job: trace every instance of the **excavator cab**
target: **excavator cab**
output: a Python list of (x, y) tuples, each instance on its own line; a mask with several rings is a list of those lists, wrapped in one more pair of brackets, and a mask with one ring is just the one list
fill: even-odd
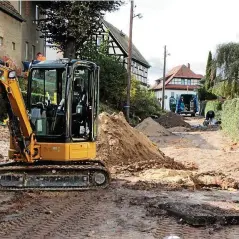
[(83, 190), (102, 187), (106, 187), (109, 184), (110, 178), (109, 172), (104, 163), (96, 158), (97, 120), (99, 109), (99, 68), (94, 62), (64, 59), (53, 61), (45, 61), (35, 64), (30, 64), (28, 72), (28, 86), (26, 99), (25, 103), (16, 76), (12, 70), (0, 65), (0, 70), (2, 77), (0, 80), (0, 88), (8, 109), (10, 136), (11, 134), (10, 142), (9, 157), (13, 162), (0, 165), (0, 189), (4, 189), (23, 190), (27, 189), (54, 190)]
[(63, 143), (68, 142), (91, 142), (96, 139), (97, 129), (98, 102), (99, 86), (99, 67), (94, 64), (95, 63), (78, 61), (65, 64), (61, 61), (51, 62), (46, 61), (31, 66), (29, 70), (28, 90), (27, 99), (27, 109), (29, 110), (31, 118), (31, 123), (38, 142), (50, 142), (54, 141)]

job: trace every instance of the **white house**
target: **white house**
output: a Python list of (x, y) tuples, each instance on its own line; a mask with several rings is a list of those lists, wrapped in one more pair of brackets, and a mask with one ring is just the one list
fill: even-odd
[[(200, 79), (201, 80), (203, 76), (199, 74), (195, 74), (190, 68), (190, 64), (187, 65), (189, 66), (183, 65), (182, 65), (175, 67), (166, 74), (165, 85), (165, 108), (166, 110), (170, 110), (169, 101), (170, 97), (174, 97), (176, 99), (182, 94), (196, 94), (195, 90), (199, 87), (200, 83)], [(157, 99), (161, 100), (162, 98), (163, 78), (157, 79), (155, 85), (151, 88), (155, 93)]]

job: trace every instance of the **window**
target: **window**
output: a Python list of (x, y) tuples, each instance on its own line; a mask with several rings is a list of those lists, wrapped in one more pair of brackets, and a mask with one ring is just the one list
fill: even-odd
[(174, 92), (171, 92), (171, 97), (174, 97)]
[(28, 60), (28, 49), (29, 51), (28, 46), (28, 42), (26, 42), (25, 45), (25, 60)]
[(97, 46), (100, 46), (102, 43), (102, 35), (98, 35), (97, 38)]
[[(60, 100), (64, 98), (64, 94), (63, 89), (65, 89), (65, 84), (64, 80), (60, 76), (64, 77), (64, 73), (62, 69), (58, 70), (47, 70), (44, 69), (40, 70), (32, 70), (31, 92), (31, 96), (30, 100), (31, 106), (31, 120), (34, 126), (34, 130), (37, 135), (59, 135), (65, 132), (63, 130), (65, 127), (64, 122), (63, 117), (64, 119), (64, 111), (62, 111), (62, 116), (58, 117), (57, 121), (53, 114), (49, 114), (44, 110), (40, 110), (39, 107), (40, 105), (44, 105), (50, 101), (51, 104), (55, 106), (59, 105)], [(61, 85), (59, 88), (58, 84)]]
[(193, 79), (191, 80), (192, 84), (193, 85), (199, 85), (199, 80), (195, 79)]
[(184, 85), (185, 85), (185, 79), (181, 79), (181, 84)]
[(15, 42), (12, 42), (12, 50), (15, 50), (16, 49), (15, 44)]
[(36, 55), (35, 51), (35, 47), (36, 46), (32, 45), (32, 60), (35, 59), (35, 53)]
[(191, 79), (188, 79), (187, 81), (187, 85), (191, 85)]
[(0, 36), (0, 46), (4, 45), (3, 44), (3, 37)]
[(39, 9), (37, 5), (36, 4), (35, 13), (35, 18), (36, 22), (34, 23), (38, 24), (39, 16)]
[(171, 84), (180, 85), (181, 83), (181, 78), (174, 78), (171, 82)]

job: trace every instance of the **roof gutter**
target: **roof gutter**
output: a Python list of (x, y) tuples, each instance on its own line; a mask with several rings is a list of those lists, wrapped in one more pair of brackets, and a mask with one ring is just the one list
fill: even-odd
[(11, 11), (7, 10), (1, 6), (0, 5), (0, 10), (9, 15), (17, 20), (21, 22), (26, 22), (26, 20), (25, 20), (21, 17), (19, 17), (12, 13)]

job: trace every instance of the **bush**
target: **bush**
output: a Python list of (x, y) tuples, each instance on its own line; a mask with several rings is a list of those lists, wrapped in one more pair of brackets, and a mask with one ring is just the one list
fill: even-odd
[[(2, 95), (0, 95), (0, 120), (1, 122), (8, 117), (7, 114), (7, 109), (4, 101), (2, 97)], [(26, 78), (22, 77), (19, 77), (18, 79), (19, 85), (23, 95), (24, 100), (26, 103), (26, 96), (27, 82)]]
[(225, 101), (225, 102), (222, 107), (222, 127), (223, 131), (227, 133), (233, 140), (239, 140), (239, 99), (237, 98), (234, 99)]
[(141, 118), (142, 120), (152, 115), (160, 115), (162, 111), (159, 103), (154, 93), (155, 92), (150, 91), (147, 89), (141, 86), (139, 81), (138, 81), (134, 78), (132, 78), (131, 87), (131, 93), (130, 112), (132, 113), (132, 117), (137, 116)]
[(235, 81), (230, 81), (226, 80), (221, 82), (220, 82), (215, 85), (212, 89), (212, 92), (217, 95), (220, 96), (224, 97), (228, 99), (230, 99), (237, 98), (239, 95), (239, 84)]
[(99, 112), (102, 113), (102, 112), (106, 112), (110, 114), (117, 113), (120, 111), (114, 108), (114, 107), (109, 105), (105, 103), (100, 102), (99, 108)]
[(215, 117), (217, 120), (221, 120), (222, 108), (222, 104), (221, 102), (217, 100), (218, 101), (207, 101), (206, 104), (205, 111), (205, 115), (206, 117), (206, 113), (211, 110), (215, 112)]

